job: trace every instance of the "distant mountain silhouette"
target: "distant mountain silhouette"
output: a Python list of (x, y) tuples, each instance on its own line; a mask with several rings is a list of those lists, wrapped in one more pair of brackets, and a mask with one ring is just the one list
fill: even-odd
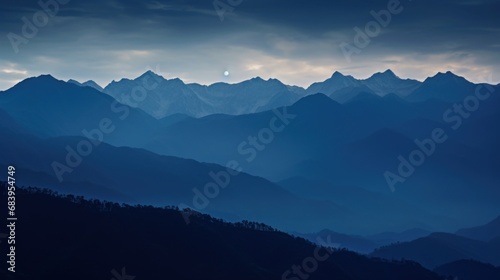
[(375, 94), (379, 96), (384, 96), (390, 93), (394, 93), (402, 97), (406, 97), (420, 85), (419, 81), (409, 79), (403, 80), (398, 77), (389, 69), (381, 73), (376, 73), (367, 79), (363, 80), (356, 79), (351, 76), (345, 76), (338, 72), (335, 72), (332, 77), (322, 82), (312, 84), (307, 90), (308, 94), (321, 93), (326, 94), (333, 99), (342, 103), (352, 98), (357, 94), (361, 92), (366, 92)]
[[(384, 231), (388, 228), (404, 232), (398, 233), (391, 233), (363, 235), (363, 239), (362, 244), (341, 242), (339, 243), (349, 249), (362, 253), (368, 253), (377, 247), (400, 241), (408, 241), (428, 235), (430, 232), (422, 230), (406, 230), (409, 228), (417, 226), (427, 228), (431, 227), (421, 221), (438, 220), (446, 220), (438, 215), (429, 213), (426, 209), (416, 204), (403, 201), (400, 197), (355, 186), (347, 185), (337, 185), (326, 181), (314, 180), (310, 180), (300, 177), (294, 177), (278, 182), (283, 188), (301, 197), (318, 200), (328, 200), (353, 210), (362, 209), (366, 213), (370, 213), (385, 218), (374, 221), (365, 221), (364, 223), (376, 231)], [(338, 231), (342, 229), (337, 227), (332, 229)], [(369, 246), (364, 246), (368, 243), (373, 244)]]
[(375, 73), (369, 78), (365, 80), (361, 80), (362, 84), (363, 84), (369, 88), (375, 93), (380, 96), (384, 96), (391, 93), (395, 94), (401, 97), (407, 96), (417, 88), (421, 83), (420, 81), (409, 79), (402, 79), (395, 75), (392, 71), (389, 69), (382, 73)]
[(335, 71), (330, 78), (322, 82), (314, 83), (307, 88), (307, 92), (310, 94), (322, 93), (326, 95), (332, 95), (337, 91), (345, 88), (352, 87), (356, 87), (361, 86), (361, 83), (353, 77), (349, 75), (350, 76), (345, 76), (339, 72)]
[[(91, 80), (83, 83), (70, 79), (68, 83), (92, 87), (109, 95), (124, 104), (141, 109), (152, 116), (158, 119), (175, 114), (182, 114), (194, 117), (201, 117), (213, 114), (222, 114), (237, 115), (261, 112), (283, 106), (288, 106), (307, 95), (322, 93), (341, 103), (347, 102), (355, 98), (359, 95), (370, 94), (382, 97), (391, 94), (398, 96), (412, 102), (421, 102), (433, 99), (442, 100), (449, 102), (461, 101), (475, 89), (476, 85), (450, 72), (438, 74), (425, 80), (423, 83), (416, 80), (400, 78), (389, 69), (383, 72), (379, 72), (366, 79), (357, 79), (351, 76), (346, 76), (337, 71), (327, 80), (311, 84), (307, 89), (297, 86), (286, 85), (277, 79), (264, 80), (258, 77), (235, 84), (217, 83), (207, 86), (194, 83), (186, 84), (178, 78), (167, 79), (149, 70), (135, 79), (123, 79), (111, 82), (104, 89)], [(136, 103), (132, 96), (144, 95), (144, 99)]]
[[(132, 206), (94, 200), (88, 200), (78, 196), (59, 196), (47, 190), (31, 189), (26, 190), (19, 188), (16, 194), (20, 201), (18, 214), (24, 221), (17, 226), (18, 240), (24, 240), (17, 248), (16, 262), (23, 265), (23, 270), (16, 272), (15, 279), (62, 279), (70, 276), (74, 279), (86, 279), (113, 278), (112, 271), (122, 276), (126, 275), (143, 279), (158, 279), (167, 275), (172, 279), (277, 279), (295, 277), (297, 270), (292, 273), (292, 266), (301, 267), (299, 273), (318, 279), (364, 280), (375, 279), (397, 280), (401, 279), (436, 280), (442, 279), (437, 275), (412, 262), (393, 262), (371, 259), (348, 251), (320, 249), (303, 239), (291, 237), (264, 224), (246, 221), (230, 224), (206, 215), (194, 214), (190, 225), (185, 225), (181, 212), (174, 208), (155, 208), (148, 206)], [(303, 266), (304, 262), (311, 261), (316, 255), (322, 258), (329, 256), (322, 261), (316, 260), (317, 268), (313, 270)], [(0, 274), (7, 279), (13, 279), (11, 274), (4, 269)], [(1, 193), (6, 192), (6, 184), (2, 183)], [(47, 240), (57, 240), (57, 242), (44, 242)]]
[(202, 98), (214, 106), (214, 113), (237, 115), (260, 112), (287, 105), (290, 105), (305, 95), (305, 91), (299, 87), (293, 86), (288, 86), (276, 79), (263, 80), (260, 76), (237, 84), (217, 83), (207, 86), (203, 86), (196, 84), (187, 85)]
[(70, 79), (66, 82), (71, 83), (81, 86), (88, 86), (93, 88), (97, 90), (102, 92), (103, 90), (103, 88), (95, 82), (91, 80), (89, 80), (83, 83), (81, 83), (75, 80), (71, 79)]
[(378, 244), (361, 236), (344, 234), (325, 229), (321, 231), (316, 233), (306, 234), (300, 234), (299, 236), (304, 238), (314, 243), (319, 244), (318, 240), (326, 240), (327, 237), (336, 248), (345, 248), (352, 251), (363, 254), (367, 254), (371, 252), (375, 249), (381, 245)]
[[(344, 103), (354, 102), (361, 101), (367, 102), (370, 100), (377, 102), (378, 99), (382, 98), (370, 90), (365, 86), (361, 86), (363, 87), (355, 88), (350, 88), (346, 89), (346, 97), (344, 102), (339, 101), (339, 102)], [(343, 90), (339, 90), (336, 94), (336, 95), (343, 94)], [(334, 99), (333, 96), (332, 99)]]
[(379, 96), (374, 93), (371, 89), (364, 85), (359, 86), (351, 87), (346, 87), (338, 90), (330, 94), (329, 97), (336, 101), (340, 103), (344, 103), (352, 101), (361, 98), (380, 98)]
[(413, 241), (386, 246), (375, 250), (370, 256), (396, 260), (401, 259), (413, 260), (418, 262), (429, 269), (434, 269), (447, 263), (465, 259), (471, 259), (496, 265), (500, 265), (500, 243), (496, 244), (492, 242), (489, 243), (470, 239), (447, 233), (434, 233), (429, 236), (417, 239)]
[(500, 237), (500, 216), (492, 221), (484, 225), (480, 226), (462, 229), (456, 232), (456, 234), (462, 236), (478, 240), (487, 241)]
[(156, 130), (157, 124), (153, 118), (143, 112), (118, 103), (112, 98), (90, 87), (84, 87), (58, 80), (49, 75), (44, 75), (27, 79), (8, 90), (0, 93), (0, 107), (31, 133), (41, 137), (74, 136), (83, 136), (83, 129), (90, 133), (101, 128), (103, 121), (108, 132), (111, 128), (113, 133), (104, 133), (103, 140), (116, 145), (131, 145)]
[[(414, 150), (419, 149), (414, 139), (422, 141), (430, 137), (435, 128), (442, 128), (449, 136), (445, 143), (436, 146), (435, 152), (391, 195), (399, 200), (399, 212), (390, 207), (394, 203), (382, 203), (391, 216), (412, 210), (421, 217), (428, 214), (418, 211), (419, 207), (409, 207), (402, 211), (401, 204), (412, 205), (415, 200), (424, 203), (429, 214), (440, 218), (431, 224), (423, 222), (389, 229), (393, 231), (401, 231), (415, 227), (428, 229), (448, 225), (443, 230), (453, 231), (463, 226), (464, 217), (470, 225), (478, 217), (498, 214), (500, 210), (496, 199), (500, 194), (496, 181), (500, 183), (499, 163), (499, 149), (495, 142), (500, 140), (500, 129), (495, 126), (497, 114), (490, 115), (494, 106), (500, 106), (500, 102), (492, 97), (482, 108), (465, 120), (459, 130), (455, 131), (443, 119), (443, 112), (453, 107), (446, 102), (434, 100), (418, 103), (410, 103), (394, 95), (382, 97), (363, 97), (341, 105), (321, 94), (305, 96), (290, 107), (277, 108), (279, 112), (285, 111), (295, 116), (282, 132), (274, 134), (273, 141), (261, 151), (256, 152), (255, 158), (249, 164), (246, 160), (251, 153), (239, 153), (238, 145), (249, 148), (248, 137), (256, 134), (262, 129), (267, 127), (276, 114), (271, 111), (239, 116), (215, 115), (180, 122), (168, 127), (142, 146), (157, 153), (221, 164), (233, 159), (242, 160), (242, 166), (247, 172), (276, 181), (297, 177), (313, 180), (332, 182), (337, 186), (354, 186), (377, 193), (391, 192), (383, 175), (385, 171), (398, 172), (399, 156), (407, 157)], [(440, 217), (444, 199), (454, 217)], [(373, 209), (367, 205), (377, 205), (377, 199), (371, 199), (371, 204), (363, 204), (365, 209)], [(490, 144), (473, 146), (468, 143), (485, 143)], [(456, 195), (449, 197), (451, 187)], [(469, 214), (463, 216), (465, 209), (469, 209)], [(482, 126), (473, 124), (482, 121)], [(471, 215), (470, 211), (478, 211)]]
[[(139, 175), (131, 179), (128, 170), (141, 167), (159, 180), (147, 179), (154, 187), (181, 179), (184, 196), (176, 196), (176, 202), (192, 199), (193, 174), (189, 172), (191, 166), (176, 163), (181, 157), (218, 164), (217, 171), (232, 160), (238, 161), (245, 173), (261, 176), (263, 181), (245, 180), (245, 191), (258, 181), (274, 190), (279, 189), (309, 208), (305, 213), (318, 217), (319, 224), (308, 218), (302, 219), (315, 229), (304, 226), (308, 233), (326, 228), (339, 232), (371, 234), (383, 231), (399, 232), (413, 228), (454, 231), (482, 217), (497, 215), (500, 211), (497, 199), (500, 191), (497, 187), (500, 182), (500, 130), (498, 126), (500, 99), (495, 93), (455, 131), (443, 119), (443, 113), (453, 107), (450, 103), (435, 98), (413, 104), (393, 93), (380, 97), (374, 93), (360, 93), (342, 105), (323, 94), (309, 94), (291, 105), (244, 115), (213, 114), (202, 118), (194, 118), (184, 114), (174, 114), (158, 120), (139, 109), (121, 104), (111, 97), (90, 87), (83, 87), (57, 80), (48, 75), (28, 79), (0, 94), (0, 107), (4, 112), (6, 126), (12, 133), (3, 139), (5, 156), (2, 163), (19, 162), (30, 184), (42, 180), (45, 186), (57, 181), (51, 168), (52, 161), (65, 159), (68, 144), (74, 146), (85, 137), (83, 131), (95, 131), (103, 120), (109, 119), (116, 128), (103, 136), (103, 141), (114, 146), (139, 148), (127, 150), (101, 144), (92, 155), (84, 160), (83, 168), (70, 174), (61, 186), (71, 191), (87, 183), (95, 190), (104, 185), (101, 195), (131, 198), (137, 193), (121, 193), (123, 189), (132, 190), (132, 184), (140, 184)], [(388, 170), (397, 172), (400, 155), (405, 157), (417, 147), (414, 141), (429, 138), (435, 128), (444, 128), (450, 137), (402, 184), (398, 185), (396, 193), (391, 193), (383, 174)], [(304, 94), (298, 88), (287, 86), (277, 80), (256, 78), (236, 85), (216, 84), (211, 86), (187, 85), (179, 80), (166, 80), (165, 88), (178, 85), (194, 97), (203, 95), (203, 90), (212, 91), (213, 96), (221, 89), (220, 100), (233, 95), (233, 89), (242, 93), (235, 105), (255, 95), (254, 90), (274, 89), (277, 97), (286, 89), (296, 95)], [(251, 137), (261, 137), (273, 120), (282, 121), (283, 115), (292, 116), (281, 131), (273, 132), (272, 139), (259, 149), (250, 144)], [(304, 179), (304, 186), (292, 186), (300, 192), (294, 195), (269, 181), (281, 181), (300, 177)], [(259, 203), (257, 196), (246, 204), (241, 213), (265, 217), (265, 213), (251, 213), (250, 209)], [(223, 201), (219, 209), (210, 210), (229, 218), (228, 207), (234, 205)], [(285, 210), (272, 219), (280, 225), (294, 227), (291, 221), (278, 216), (287, 214)], [(162, 77), (147, 71), (142, 77), (153, 83)], [(319, 201), (338, 216), (334, 217), (320, 210)], [(117, 82), (124, 85), (142, 84), (141, 79)], [(309, 182), (332, 182), (325, 184), (312, 184), (314, 192), (306, 193)], [(162, 170), (178, 169), (175, 180)], [(159, 154), (177, 158), (167, 164)], [(293, 209), (291, 200), (287, 200), (283, 209)], [(385, 73), (380, 77), (394, 78), (395, 74)], [(344, 79), (342, 74), (336, 73), (332, 79)], [(143, 199), (161, 200), (157, 195)], [(272, 97), (266, 104), (278, 104)], [(241, 197), (241, 193), (232, 193), (229, 197)], [(146, 149), (157, 154), (149, 154), (139, 149)], [(280, 204), (280, 196), (271, 202)], [(197, 87), (200, 91), (195, 93), (190, 87)], [(116, 165), (115, 170), (104, 164)], [(195, 182), (203, 187), (207, 182)], [(25, 137), (17, 134), (32, 134)]]
[(337, 248), (345, 248), (349, 250), (363, 254), (370, 254), (376, 249), (380, 247), (402, 242), (411, 241), (415, 239), (429, 235), (429, 232), (421, 229), (412, 229), (397, 233), (395, 232), (386, 232), (378, 234), (365, 236), (344, 234), (330, 230), (326, 229), (316, 233), (302, 234), (296, 234), (314, 243), (318, 243), (318, 240), (324, 240), (328, 237), (332, 243), (335, 243)]
[(484, 280), (496, 280), (500, 279), (500, 267), (496, 267), (492, 265), (483, 263), (477, 261), (471, 260), (461, 260), (446, 264), (445, 264), (433, 270), (437, 273), (444, 276), (451, 276), (451, 279), (464, 280), (475, 280), (479, 279)]
[(193, 118), (183, 114), (173, 114), (175, 115), (170, 115), (158, 120), (162, 128), (167, 127), (171, 125), (175, 124), (182, 121), (193, 119)]
[[(191, 116), (201, 116), (213, 113), (211, 106), (205, 102), (198, 96), (181, 80), (177, 78), (168, 80), (150, 71), (148, 71), (135, 79), (122, 79), (119, 81), (114, 81), (105, 87), (103, 92), (109, 95), (124, 104), (142, 109), (154, 117), (159, 119), (171, 114), (183, 114)], [(141, 96), (139, 102), (133, 99), (133, 95)]]
[(209, 86), (205, 86), (197, 84), (186, 84), (179, 79), (168, 80), (150, 71), (133, 80), (125, 79), (112, 83), (105, 87), (104, 92), (114, 97), (119, 101), (128, 105), (135, 106), (129, 100), (134, 88), (143, 85), (145, 77), (150, 76), (155, 78), (147, 82), (152, 85), (157, 84), (156, 88), (147, 90), (146, 98), (137, 106), (158, 119), (173, 114), (183, 114), (195, 117), (201, 117), (212, 114), (228, 114), (235, 115), (259, 112), (290, 104), (296, 101), (303, 95), (300, 88), (287, 86), (275, 79), (264, 80), (259, 77), (236, 84), (217, 83)]
[(449, 71), (445, 73), (439, 73), (432, 77), (428, 78), (406, 98), (410, 101), (416, 101), (421, 102), (430, 99), (438, 99), (451, 102), (463, 101), (467, 95), (472, 95), (477, 85), (475, 85), (464, 78), (456, 75)]
[[(335, 223), (338, 227), (348, 231), (365, 231), (368, 227), (359, 220), (364, 216), (339, 206), (332, 202), (307, 199), (293, 195), (279, 186), (264, 179), (243, 173), (232, 176), (227, 175), (227, 168), (214, 164), (203, 163), (169, 156), (162, 156), (143, 150), (123, 147), (117, 148), (104, 143), (92, 148), (92, 153), (87, 156), (77, 156), (76, 152), (71, 153), (70, 160), (79, 164), (68, 164), (69, 149), (76, 150), (78, 146), (86, 138), (72, 137), (63, 137), (43, 139), (27, 135), (20, 135), (4, 129), (0, 133), (0, 151), (3, 156), (0, 159), (0, 166), (15, 165), (19, 172), (19, 182), (27, 185), (36, 184), (62, 192), (126, 202), (159, 205), (180, 205), (228, 219), (250, 219), (265, 222), (283, 229), (301, 231), (318, 230), (329, 224)], [(212, 189), (208, 195), (205, 185), (219, 183), (218, 194), (212, 198)], [(54, 170), (54, 162), (64, 165), (63, 172)], [(56, 175), (60, 173), (63, 181), (59, 182)]]
[(431, 233), (430, 232), (422, 229), (415, 228), (413, 229), (406, 230), (402, 232), (385, 232), (369, 236), (365, 236), (366, 239), (379, 243), (384, 243), (382, 244), (389, 245), (390, 243), (405, 242), (410, 241), (427, 236)]

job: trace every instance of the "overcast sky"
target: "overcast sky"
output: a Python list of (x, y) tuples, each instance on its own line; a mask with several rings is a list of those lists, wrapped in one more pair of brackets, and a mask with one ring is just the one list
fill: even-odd
[[(451, 71), (475, 82), (486, 82), (490, 76), (495, 84), (500, 82), (500, 1), (488, 0), (442, 0), (438, 1), (402, 0), (398, 9), (386, 26), (381, 26), (378, 35), (375, 29), (369, 44), (361, 47), (347, 60), (340, 46), (344, 43), (354, 47), (355, 27), (363, 29), (374, 19), (370, 12), (388, 9), (389, 0), (219, 0), (231, 9), (223, 14), (223, 21), (215, 10), (213, 0), (182, 0), (172, 1), (64, 0), (55, 16), (45, 19), (37, 0), (4, 0), (0, 12), (1, 30), (0, 61), (0, 90), (6, 89), (24, 78), (48, 73), (64, 81), (71, 78), (82, 82), (91, 79), (104, 86), (113, 80), (137, 77), (149, 68), (167, 78), (179, 77), (185, 81), (206, 84), (222, 81), (233, 83), (257, 76), (264, 78), (277, 78), (286, 83), (306, 87), (313, 82), (325, 80), (337, 71), (365, 79), (373, 73), (391, 69), (400, 77), (422, 80), (438, 72)], [(27, 28), (23, 34), (23, 16), (33, 24), (34, 17), (39, 26), (37, 33)], [(227, 69), (229, 76), (223, 76)]]

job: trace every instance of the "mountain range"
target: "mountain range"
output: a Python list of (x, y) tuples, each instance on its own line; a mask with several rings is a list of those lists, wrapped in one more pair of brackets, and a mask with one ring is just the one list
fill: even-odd
[(467, 228), (462, 229), (456, 232), (456, 234), (462, 236), (474, 239), (488, 242), (500, 236), (500, 216), (495, 219), (487, 224), (475, 227)]
[[(391, 94), (412, 102), (422, 102), (429, 99), (436, 99), (448, 102), (457, 102), (474, 92), (476, 85), (450, 72), (436, 74), (422, 82), (411, 79), (401, 79), (389, 69), (383, 72), (379, 72), (366, 79), (357, 79), (349, 75), (346, 76), (336, 71), (332, 76), (324, 81), (311, 84), (308, 88), (287, 85), (276, 79), (264, 80), (258, 77), (235, 84), (217, 83), (207, 86), (194, 83), (186, 84), (178, 78), (168, 79), (149, 71), (134, 79), (122, 79), (118, 81), (113, 81), (103, 89), (93, 81), (88, 81), (82, 84), (73, 80), (67, 81), (78, 85), (90, 86), (111, 96), (122, 103), (134, 107), (138, 107), (152, 116), (159, 119), (174, 114), (183, 114), (193, 117), (201, 117), (213, 114), (220, 114), (239, 115), (260, 112), (278, 107), (291, 105), (299, 99), (307, 95), (322, 93), (341, 103), (345, 103), (359, 95), (373, 95), (382, 97)], [(138, 88), (145, 92), (145, 99), (138, 103), (132, 101), (131, 95), (138, 93)], [(152, 88), (143, 87), (146, 79)]]
[[(186, 84), (179, 79), (167, 80), (151, 71), (134, 80), (122, 79), (101, 89), (91, 82), (60, 81), (49, 75), (29, 78), (0, 94), (0, 169), (14, 164), (18, 185), (43, 187), (60, 193), (116, 202), (161, 207), (172, 204), (182, 210), (177, 219), (188, 225), (204, 213), (231, 222), (250, 220), (301, 236), (314, 243), (318, 237), (328, 238), (340, 248), (345, 248), (377, 258), (413, 261), (405, 264), (419, 267), (415, 261), (442, 274), (463, 275), (456, 262), (470, 259), (493, 265), (500, 265), (499, 221), (500, 171), (499, 86), (471, 83), (449, 72), (431, 77), (422, 82), (400, 79), (390, 70), (362, 81), (335, 72), (330, 79), (306, 89), (286, 85), (277, 80), (256, 78), (236, 84), (219, 83), (212, 85)], [(354, 264), (369, 260), (347, 252), (335, 261), (347, 267), (336, 275), (342, 276)], [(466, 266), (495, 275), (495, 268), (467, 261)], [(389, 171), (404, 177), (394, 185), (390, 185), (385, 174)], [(415, 151), (420, 151), (423, 163), (413, 164)], [(487, 224), (470, 228), (478, 221), (491, 221)], [(260, 273), (265, 265), (257, 261), (259, 268), (251, 273)], [(420, 268), (430, 280), (436, 275)], [(344, 279), (365, 279), (362, 275), (352, 276)]]
[[(235, 115), (259, 112), (286, 105), (292, 104), (305, 94), (294, 87), (288, 86), (275, 79), (264, 80), (259, 77), (236, 84), (218, 83), (207, 86), (196, 84), (186, 84), (178, 78), (169, 80), (149, 71), (134, 80), (124, 79), (117, 82), (113, 81), (102, 91), (124, 104), (134, 106), (131, 96), (134, 94), (134, 89), (144, 89), (146, 97), (136, 106), (158, 119), (175, 114), (182, 114), (194, 117), (200, 117), (215, 114), (226, 114)], [(143, 87), (147, 77), (153, 77), (151, 81), (151, 88)]]
[[(156, 205), (193, 203), (194, 187), (202, 188), (212, 180), (208, 173), (222, 171), (228, 162), (236, 161), (244, 173), (234, 179), (234, 188), (228, 188), (203, 211), (229, 219), (256, 219), (283, 229), (310, 232), (330, 228), (340, 232), (374, 234), (383, 231), (402, 231), (417, 227), (427, 231), (446, 230), (453, 231), (477, 220), (496, 217), (500, 211), (497, 201), (499, 176), (500, 149), (497, 144), (500, 139), (498, 106), (500, 98), (495, 94), (465, 121), (460, 131), (448, 130), (449, 137), (411, 178), (392, 194), (383, 175), (385, 171), (398, 169), (398, 155), (411, 152), (416, 147), (413, 139), (426, 139), (435, 128), (450, 126), (443, 119), (443, 113), (453, 105), (433, 98), (424, 102), (412, 103), (394, 94), (379, 95), (363, 94), (342, 105), (323, 94), (306, 95), (290, 106), (278, 107), (257, 113), (238, 115), (215, 114), (196, 119), (179, 113), (158, 120), (139, 108), (122, 104), (110, 96), (93, 88), (60, 81), (48, 75), (26, 79), (0, 95), (0, 115), (3, 119), (3, 165), (15, 163), (27, 174), (22, 179), (29, 183), (58, 189), (106, 195), (121, 199), (133, 197), (139, 201)], [(63, 173), (61, 183), (52, 162), (64, 163), (69, 149), (75, 149), (86, 137), (98, 144), (78, 167)], [(293, 116), (280, 132), (273, 133), (273, 139), (262, 148), (250, 144), (249, 137), (256, 136), (269, 126), (271, 120), (287, 114)], [(260, 201), (269, 201), (261, 212), (252, 211)], [(252, 80), (242, 84), (258, 84), (279, 83), (275, 81)], [(161, 77), (147, 72), (148, 85)], [(142, 182), (149, 191), (139, 192), (133, 187)], [(191, 172), (201, 175), (193, 179)], [(143, 171), (138, 173), (128, 172), (135, 169)], [(171, 174), (164, 170), (178, 170)], [(293, 212), (298, 220), (292, 221)], [(443, 207), (449, 210), (442, 215)]]
[(89, 80), (85, 82), (81, 83), (75, 80), (71, 79), (70, 79), (66, 82), (75, 84), (79, 86), (86, 86), (91, 87), (99, 91), (103, 91), (103, 88), (95, 82), (91, 80)]

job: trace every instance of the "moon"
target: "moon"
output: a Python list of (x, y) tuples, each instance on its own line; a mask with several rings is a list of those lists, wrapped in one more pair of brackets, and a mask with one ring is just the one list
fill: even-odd
[(224, 76), (228, 77), (230, 73), (228, 72), (230, 71), (225, 71), (224, 74)]

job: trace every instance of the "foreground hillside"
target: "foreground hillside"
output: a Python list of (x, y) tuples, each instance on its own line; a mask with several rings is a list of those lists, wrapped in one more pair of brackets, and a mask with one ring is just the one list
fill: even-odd
[[(1, 273), (9, 275), (6, 279), (110, 279), (117, 276), (140, 279), (296, 279), (298, 273), (311, 279), (442, 279), (414, 262), (389, 262), (367, 258), (351, 252), (314, 247), (311, 243), (274, 230), (267, 226), (250, 222), (231, 224), (202, 215), (192, 215), (192, 224), (186, 225), (180, 212), (174, 209), (163, 209), (144, 206), (121, 206), (115, 203), (85, 200), (81, 197), (68, 196), (64, 198), (49, 191), (17, 188), (17, 215), (20, 220), (16, 228), (18, 241), (15, 278), (3, 268)], [(3, 183), (2, 194), (7, 189)]]

